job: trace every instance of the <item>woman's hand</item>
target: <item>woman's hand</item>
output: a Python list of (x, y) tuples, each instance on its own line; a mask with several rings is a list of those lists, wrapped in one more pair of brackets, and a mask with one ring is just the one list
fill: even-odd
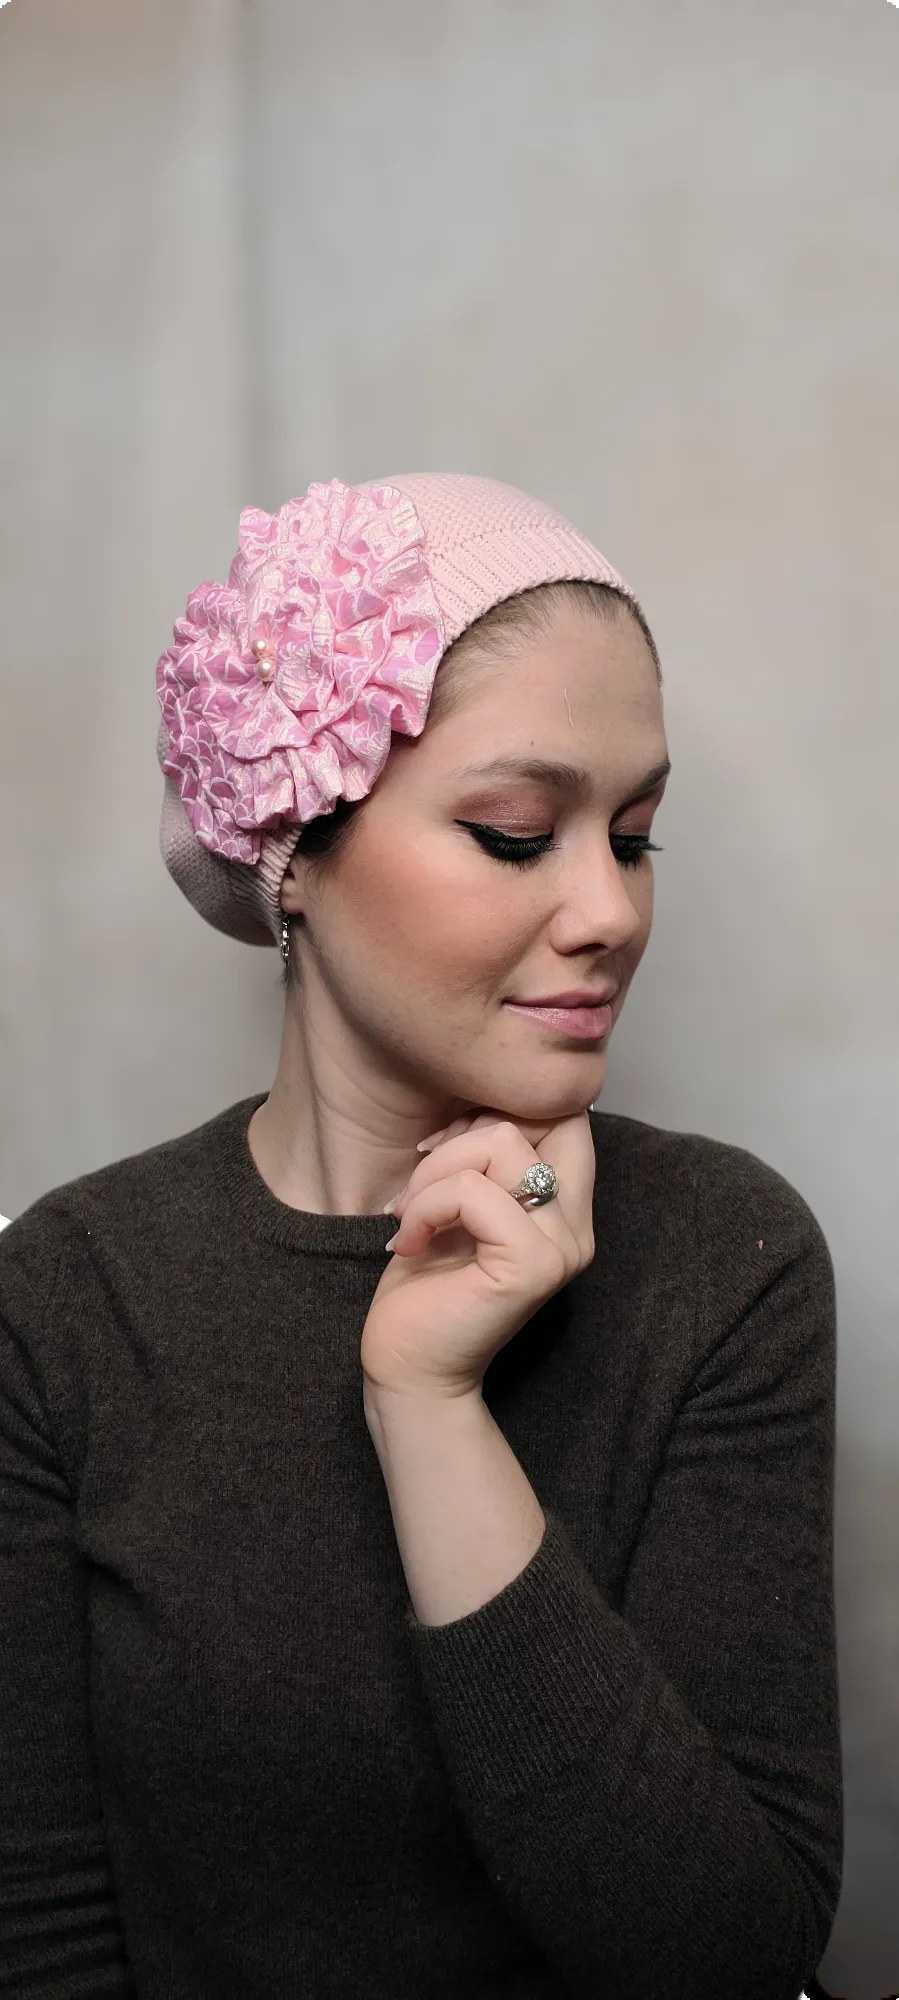
[[(594, 1143), (586, 1110), (551, 1124), (519, 1124), (488, 1110), (457, 1120), (434, 1138), (434, 1150), (422, 1160), (393, 1207), (399, 1229), (393, 1255), (376, 1289), (363, 1330), (361, 1356), (366, 1398), (380, 1391), (441, 1398), (480, 1391), (489, 1362), (540, 1307), (593, 1260)], [(556, 1171), (560, 1192), (551, 1202), (525, 1210), (509, 1193), (537, 1160), (548, 1161)]]

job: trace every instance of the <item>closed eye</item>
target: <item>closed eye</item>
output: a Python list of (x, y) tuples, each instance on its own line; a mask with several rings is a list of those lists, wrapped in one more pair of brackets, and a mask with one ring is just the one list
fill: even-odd
[[(455, 823), (465, 827), (484, 850), (498, 860), (522, 867), (534, 864), (547, 853), (558, 847), (551, 835), (523, 838), (508, 836), (495, 829), (480, 824), (460, 820)], [(613, 836), (611, 844), (621, 867), (637, 867), (647, 852), (664, 852), (646, 836)]]

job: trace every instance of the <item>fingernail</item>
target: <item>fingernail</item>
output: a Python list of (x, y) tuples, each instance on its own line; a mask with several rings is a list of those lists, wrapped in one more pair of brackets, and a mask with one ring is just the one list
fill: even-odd
[(397, 1195), (384, 1204), (382, 1211), (385, 1214), (391, 1214), (394, 1212), (396, 1203), (400, 1196)]
[(386, 1252), (387, 1251), (391, 1250), (399, 1238), (400, 1231), (397, 1231), (388, 1241), (384, 1247)]

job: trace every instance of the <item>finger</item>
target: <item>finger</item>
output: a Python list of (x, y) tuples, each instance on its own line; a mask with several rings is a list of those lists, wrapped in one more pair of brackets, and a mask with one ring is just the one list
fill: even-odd
[(390, 1207), (398, 1218), (415, 1193), (456, 1171), (468, 1166), (510, 1189), (518, 1186), (526, 1170), (535, 1163), (537, 1156), (515, 1127), (506, 1122), (487, 1122), (482, 1126), (475, 1125), (451, 1138), (446, 1138), (437, 1149), (420, 1162)]
[[(530, 1149), (527, 1165), (539, 1161), (551, 1165), (557, 1176), (558, 1194), (544, 1211), (548, 1216), (553, 1207), (560, 1211), (581, 1248), (582, 1266), (591, 1261), (595, 1252), (594, 1223), (594, 1198), (596, 1158), (593, 1134), (588, 1114), (584, 1111), (570, 1114), (551, 1123), (503, 1119), (503, 1124), (522, 1136)], [(497, 1114), (486, 1114), (485, 1123), (489, 1124)], [(509, 1181), (509, 1189), (519, 1183)], [(473, 1129), (481, 1126), (478, 1118)], [(527, 1168), (522, 1167), (519, 1179)]]
[(419, 1143), (417, 1150), (429, 1152), (439, 1143), (466, 1130), (477, 1129), (497, 1123), (512, 1122), (531, 1145), (536, 1149), (553, 1133), (572, 1120), (582, 1121), (586, 1134), (591, 1137), (587, 1112), (571, 1114), (568, 1119), (521, 1120), (503, 1111), (486, 1107), (480, 1111), (460, 1117), (447, 1126), (429, 1135)]
[[(428, 1136), (418, 1144), (417, 1150), (430, 1152), (439, 1143), (444, 1143), (449, 1139), (475, 1129), (485, 1129), (494, 1125), (511, 1123), (517, 1126), (526, 1138), (531, 1136), (529, 1130), (518, 1121), (509, 1119), (508, 1114), (497, 1110), (485, 1109), (477, 1113), (473, 1112), (457, 1118), (446, 1127)], [(547, 1123), (531, 1127), (533, 1132), (542, 1137), (552, 1129)]]
[(562, 1118), (556, 1117), (537, 1120), (525, 1120), (504, 1112), (488, 1111), (474, 1121), (475, 1125), (486, 1124), (497, 1122), (511, 1123), (536, 1150), (545, 1140), (558, 1133), (574, 1120), (584, 1119), (588, 1125), (585, 1114), (577, 1113)]
[[(459, 1116), (445, 1127), (427, 1135), (417, 1146), (416, 1151), (429, 1151), (440, 1142), (455, 1136), (476, 1126), (483, 1126), (506, 1121), (507, 1114), (487, 1107), (478, 1112), (473, 1111)], [(551, 1129), (546, 1123), (532, 1128), (543, 1135)]]
[(432, 1150), (436, 1145), (450, 1137), (457, 1136), (469, 1127), (475, 1114), (471, 1113), (458, 1117), (446, 1126), (428, 1135), (418, 1143), (416, 1150), (423, 1152)]
[(535, 1148), (539, 1157), (549, 1159), (556, 1171), (561, 1187), (566, 1184), (573, 1195), (573, 1207), (580, 1200), (585, 1206), (585, 1211), (592, 1220), (596, 1165), (596, 1151), (593, 1132), (588, 1113), (584, 1111), (567, 1117), (554, 1126), (546, 1144), (537, 1141)]
[(585, 1112), (572, 1115), (558, 1122), (547, 1136), (545, 1143), (539, 1141), (535, 1147), (536, 1157), (552, 1165), (557, 1177), (558, 1193), (552, 1206), (560, 1206), (576, 1238), (581, 1245), (585, 1262), (591, 1261), (595, 1251), (595, 1227), (594, 1204), (596, 1173), (596, 1153), (593, 1132), (588, 1116)]
[[(491, 1277), (503, 1276), (502, 1267), (506, 1263), (510, 1285), (532, 1286), (535, 1268), (543, 1267), (543, 1278), (555, 1287), (564, 1282), (576, 1248), (563, 1218), (556, 1214), (552, 1234), (538, 1218), (541, 1212), (524, 1212), (499, 1186), (468, 1166), (421, 1189), (410, 1202), (391, 1247), (393, 1254), (410, 1257), (424, 1253), (439, 1230), (461, 1225), (487, 1253), (494, 1267)], [(569, 1240), (567, 1248), (556, 1239), (561, 1224)]]
[(423, 1159), (388, 1208), (398, 1218), (415, 1192), (456, 1169), (469, 1165), (505, 1187), (511, 1195), (529, 1168), (541, 1160), (553, 1166), (560, 1184), (556, 1199), (576, 1233), (587, 1243), (592, 1234), (593, 1189), (595, 1178), (595, 1154), (592, 1131), (586, 1114), (574, 1114), (549, 1127), (550, 1141), (543, 1150), (535, 1149), (515, 1122), (486, 1111), (467, 1124), (467, 1129), (453, 1138), (447, 1137), (436, 1150)]
[(592, 1197), (577, 1194), (581, 1182), (569, 1173), (567, 1202), (561, 1199), (562, 1190), (552, 1202), (526, 1209), (514, 1200), (513, 1190), (518, 1187), (526, 1171), (540, 1158), (522, 1137), (517, 1127), (506, 1121), (474, 1128), (443, 1145), (416, 1168), (406, 1188), (391, 1206), (400, 1236), (403, 1219), (408, 1216), (418, 1195), (463, 1171), (471, 1171), (487, 1185), (493, 1185), (524, 1220), (537, 1220), (544, 1236), (553, 1241), (571, 1263), (572, 1274), (593, 1256)]

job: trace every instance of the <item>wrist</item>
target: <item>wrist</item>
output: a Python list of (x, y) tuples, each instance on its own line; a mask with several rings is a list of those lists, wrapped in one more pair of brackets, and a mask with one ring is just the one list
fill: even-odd
[(457, 1387), (436, 1384), (396, 1383), (375, 1382), (363, 1376), (363, 1409), (369, 1427), (408, 1422), (421, 1423), (436, 1414), (441, 1417), (477, 1406), (483, 1406), (482, 1385)]

